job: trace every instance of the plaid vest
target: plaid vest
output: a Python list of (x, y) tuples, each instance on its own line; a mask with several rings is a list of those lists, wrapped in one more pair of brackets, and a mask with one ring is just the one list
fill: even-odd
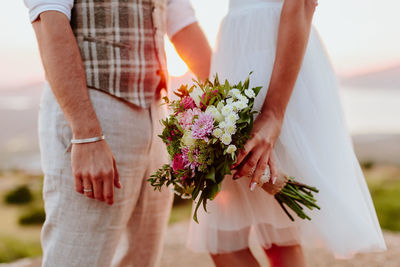
[(128, 101), (140, 107), (145, 108), (149, 107), (155, 97), (161, 89), (166, 88), (166, 78), (167, 74), (164, 47), (164, 36), (166, 29), (166, 0), (75, 0), (71, 16), (71, 26), (77, 40), (85, 70), (88, 87), (100, 90)]

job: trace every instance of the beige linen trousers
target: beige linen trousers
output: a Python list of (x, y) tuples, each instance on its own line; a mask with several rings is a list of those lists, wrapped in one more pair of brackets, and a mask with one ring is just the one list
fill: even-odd
[(77, 266), (82, 267), (135, 266), (142, 267), (159, 265), (162, 251), (163, 236), (166, 229), (172, 202), (172, 193), (166, 188), (161, 193), (153, 189), (146, 180), (155, 170), (168, 161), (168, 156), (161, 139), (156, 136), (163, 130), (159, 121), (167, 112), (157, 99), (149, 109), (141, 109), (101, 91), (89, 89), (90, 96), (108, 143), (115, 157), (120, 174), (122, 189), (115, 189), (114, 205), (110, 206), (103, 202), (88, 198), (76, 192), (71, 167), (70, 141), (73, 135), (68, 123), (48, 84), (47, 83), (42, 96), (39, 115), (39, 132), (43, 171), (45, 175), (43, 193), (46, 215), (41, 237), (43, 252), (43, 267), (68, 267)]

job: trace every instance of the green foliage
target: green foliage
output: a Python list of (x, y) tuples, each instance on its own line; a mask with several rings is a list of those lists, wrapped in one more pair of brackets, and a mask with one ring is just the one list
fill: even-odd
[(6, 237), (2, 236), (0, 239), (0, 263), (11, 262), (21, 258), (29, 257), (33, 257), (41, 255), (41, 249), (39, 240), (36, 242), (30, 242), (28, 243), (18, 239), (6, 236)]
[(19, 219), (19, 224), (24, 225), (40, 225), (44, 223), (45, 219), (45, 212), (43, 208), (34, 208), (21, 215)]
[(33, 196), (28, 186), (26, 185), (21, 185), (23, 186), (18, 186), (18, 187), (12, 190), (5, 195), (5, 202), (9, 204), (14, 204), (21, 205), (29, 203), (33, 200)]
[(383, 229), (394, 231), (400, 231), (400, 180), (396, 179), (391, 180), (384, 180), (378, 183), (370, 183), (369, 186), (370, 190), (373, 200), (380, 224)]
[(363, 168), (364, 169), (368, 170), (373, 168), (374, 166), (374, 162), (370, 161), (366, 161), (366, 162), (361, 163), (361, 165)]

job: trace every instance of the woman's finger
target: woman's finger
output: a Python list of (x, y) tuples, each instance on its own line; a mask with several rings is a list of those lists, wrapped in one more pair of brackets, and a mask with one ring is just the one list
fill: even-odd
[(256, 167), (258, 162), (264, 151), (263, 149), (259, 147), (255, 147), (251, 152), (251, 153), (248, 158), (246, 158), (242, 165), (237, 171), (234, 175), (233, 179), (237, 179), (243, 177), (252, 175)]
[(244, 146), (244, 147), (239, 153), (236, 162), (233, 166), (234, 167), (235, 167), (239, 166), (246, 157), (254, 147), (255, 145), (255, 141), (253, 139), (249, 139)]
[(82, 179), (83, 183), (83, 187), (84, 195), (88, 197), (93, 199), (94, 197), (92, 184), (89, 178), (87, 177), (83, 177)]
[(94, 198), (100, 201), (104, 201), (103, 192), (103, 181), (99, 179), (97, 179), (92, 181), (94, 196)]
[(253, 175), (252, 176), (253, 179), (252, 180), (253, 182), (257, 182), (260, 186), (265, 183), (269, 181), (271, 177), (270, 169), (269, 164), (269, 155), (268, 153), (264, 153), (260, 158), (255, 171)]
[(271, 177), (270, 181), (272, 184), (276, 184), (275, 183), (279, 174), (279, 170), (276, 164), (275, 159), (273, 154), (272, 152), (269, 158), (269, 164), (271, 173)]
[(257, 185), (261, 185), (261, 177), (264, 173), (267, 168), (269, 160), (269, 155), (268, 151), (265, 151), (261, 156), (258, 161), (257, 166), (254, 173), (251, 177), (250, 185), (249, 186), (251, 191), (255, 191), (254, 190)]

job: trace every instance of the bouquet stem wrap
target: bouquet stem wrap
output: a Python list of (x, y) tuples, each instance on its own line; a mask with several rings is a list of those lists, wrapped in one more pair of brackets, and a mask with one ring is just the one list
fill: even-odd
[(313, 195), (313, 192), (318, 194), (318, 190), (314, 187), (313, 187), (294, 181), (294, 177), (291, 177), (281, 172), (278, 176), (276, 180), (275, 185), (269, 182), (262, 184), (262, 189), (268, 193), (274, 196), (284, 211), (293, 222), (295, 220), (288, 210), (288, 207), (297, 214), (300, 218), (305, 219), (312, 220), (304, 211), (304, 207), (305, 207), (311, 210), (315, 208), (320, 209), (320, 207), (316, 204), (316, 200)]

